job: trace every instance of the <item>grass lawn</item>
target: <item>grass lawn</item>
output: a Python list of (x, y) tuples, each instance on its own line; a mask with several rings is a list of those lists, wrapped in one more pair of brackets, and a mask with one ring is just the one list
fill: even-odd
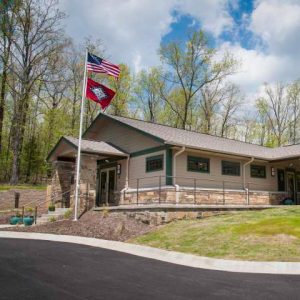
[(46, 190), (46, 185), (24, 185), (26, 184), (20, 185), (16, 185), (0, 184), (0, 191), (8, 191), (14, 189), (31, 190)]
[(162, 226), (156, 230), (129, 241), (131, 242), (164, 249), (210, 257), (230, 259), (265, 261), (300, 261), (300, 207), (291, 206), (260, 211), (239, 212), (225, 215), (216, 216), (197, 220), (186, 220), (178, 221)]

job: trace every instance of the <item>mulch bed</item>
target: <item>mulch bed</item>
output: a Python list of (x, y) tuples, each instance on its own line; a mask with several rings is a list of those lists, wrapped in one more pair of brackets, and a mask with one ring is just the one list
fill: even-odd
[(142, 222), (118, 213), (112, 213), (106, 214), (90, 211), (86, 213), (76, 222), (72, 220), (65, 220), (39, 225), (28, 227), (20, 227), (8, 228), (4, 230), (28, 232), (34, 232), (67, 235), (73, 235), (97, 238), (111, 240), (124, 241), (141, 235), (153, 230), (155, 226), (142, 223)]
[(14, 214), (11, 212), (6, 212), (4, 213), (0, 213), (0, 224), (8, 224), (9, 222), (10, 217)]

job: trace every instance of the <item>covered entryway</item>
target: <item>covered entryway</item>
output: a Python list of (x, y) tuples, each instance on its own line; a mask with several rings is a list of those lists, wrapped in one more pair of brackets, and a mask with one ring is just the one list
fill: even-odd
[[(90, 207), (96, 205), (97, 206), (110, 205), (114, 203), (114, 197), (117, 186), (116, 162), (127, 158), (128, 154), (103, 141), (98, 142), (83, 139), (81, 151), (82, 155), (80, 174), (80, 190), (81, 200), (81, 205), (87, 205), (87, 200)], [(52, 162), (53, 170), (51, 192), (55, 191), (55, 195), (51, 195), (51, 201), (55, 203), (60, 201), (68, 203), (68, 206), (72, 206), (72, 201), (75, 189), (75, 169), (78, 143), (78, 139), (71, 137), (63, 137), (57, 144), (49, 155), (47, 161)], [(65, 172), (66, 168), (60, 168), (58, 167), (67, 163), (72, 164), (72, 172)], [(61, 201), (67, 195), (69, 199)], [(97, 163), (102, 162), (101, 165)]]

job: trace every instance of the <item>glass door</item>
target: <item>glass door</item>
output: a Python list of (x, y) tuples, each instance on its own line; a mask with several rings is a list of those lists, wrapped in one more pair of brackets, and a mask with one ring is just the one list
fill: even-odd
[(296, 191), (295, 180), (295, 173), (291, 172), (287, 172), (287, 187), (288, 197), (289, 197), (294, 200), (296, 199), (295, 196)]
[(115, 173), (116, 173), (115, 169), (112, 169), (108, 171), (108, 196), (107, 194), (108, 199), (108, 203), (110, 204), (114, 203), (114, 199), (115, 183)]
[(99, 197), (99, 204), (102, 205), (106, 203), (106, 193), (107, 177), (107, 172), (105, 171), (101, 171), (100, 174), (100, 180)]
[(114, 195), (116, 183), (116, 168), (106, 168), (108, 169), (104, 169), (100, 170), (99, 191), (99, 197), (98, 204), (99, 206), (104, 205), (109, 205), (114, 203)]

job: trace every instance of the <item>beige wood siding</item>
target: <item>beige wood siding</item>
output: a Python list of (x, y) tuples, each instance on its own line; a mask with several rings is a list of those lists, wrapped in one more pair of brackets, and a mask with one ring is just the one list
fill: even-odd
[[(221, 161), (223, 160), (237, 162), (242, 162), (236, 159), (217, 157), (219, 156), (211, 156), (208, 154), (198, 154), (194, 152), (185, 152), (176, 157), (176, 169), (177, 167), (176, 176), (177, 177), (176, 182), (177, 184), (182, 185), (193, 186), (194, 182), (193, 178), (197, 179), (196, 183), (197, 187), (214, 188), (222, 188), (224, 181), (225, 188), (232, 189), (242, 189), (242, 163), (241, 166), (241, 176), (226, 176), (222, 175)], [(193, 172), (187, 170), (187, 156), (197, 156), (210, 159), (210, 172), (208, 173)]]
[(116, 175), (117, 179), (117, 183), (116, 188), (117, 191), (121, 191), (126, 185), (126, 179), (127, 159), (124, 159), (117, 162), (117, 163), (121, 165), (121, 173), (120, 175)]
[[(243, 189), (243, 165), (250, 159), (239, 159), (228, 157), (229, 156), (214, 155), (210, 153), (200, 153), (187, 151), (183, 153), (176, 158), (176, 178), (176, 183), (183, 186), (194, 186), (194, 178), (196, 178), (197, 187), (210, 188), (222, 188), (224, 182), (225, 189)], [(250, 172), (250, 165), (247, 165), (245, 169), (246, 179), (245, 178), (246, 185), (250, 190), (267, 191), (278, 191), (277, 182), (277, 168), (286, 169), (292, 164), (294, 168), (298, 171), (300, 170), (300, 165), (299, 161), (293, 161), (278, 163), (271, 163), (258, 161), (254, 160), (253, 165), (262, 165), (266, 166), (266, 178), (252, 178)], [(192, 172), (187, 170), (187, 155), (193, 156), (197, 156), (210, 159), (210, 172), (206, 173)], [(222, 160), (235, 162), (239, 162), (241, 167), (241, 172), (240, 176), (232, 176), (222, 175)], [(271, 176), (271, 167), (275, 167), (275, 176)]]
[(99, 119), (83, 138), (90, 139), (100, 141), (104, 141), (112, 144), (120, 148), (128, 153), (132, 153), (138, 151), (162, 145), (162, 144), (149, 137), (142, 134), (133, 129), (127, 127), (112, 120), (104, 119)]
[[(140, 178), (139, 183), (139, 187), (159, 187), (159, 176), (161, 176), (161, 184), (165, 186), (166, 163), (166, 155), (165, 150), (130, 158), (130, 164), (129, 168), (130, 172), (129, 188), (136, 188), (137, 184), (137, 178)], [(156, 155), (163, 155), (163, 170), (150, 172), (146, 172), (146, 157), (158, 156)]]

